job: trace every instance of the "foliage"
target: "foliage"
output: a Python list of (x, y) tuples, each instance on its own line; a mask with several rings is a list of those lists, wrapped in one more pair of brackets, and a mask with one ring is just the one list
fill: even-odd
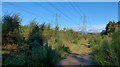
[[(19, 53), (19, 54), (16, 52), (12, 53), (11, 54), (6, 56), (4, 54), (3, 56), (3, 60), (2, 64), (5, 65), (24, 65), (25, 63), (25, 54), (23, 53)], [(11, 60), (12, 60), (12, 61), (11, 62)]]
[(111, 21), (106, 25), (105, 30), (104, 29), (101, 33), (101, 35), (111, 34), (110, 33), (114, 32), (118, 32), (120, 28), (120, 21), (115, 23), (114, 21)]
[(65, 46), (61, 44), (59, 45), (58, 46), (56, 49), (61, 56), (62, 59), (66, 58), (69, 53), (70, 55), (71, 51), (70, 52), (69, 47), (65, 47)]
[(10, 45), (15, 44), (19, 43), (17, 42), (22, 42), (23, 38), (20, 30), (21, 25), (20, 27), (21, 20), (18, 14), (15, 14), (11, 15), (5, 15), (3, 18), (2, 23), (3, 21), (2, 26), (2, 35), (3, 33), (2, 38), (2, 45), (4, 46), (8, 44), (12, 44)]
[(35, 67), (40, 66), (44, 66), (42, 67), (49, 66), (54, 66), (57, 62), (58, 64), (59, 59), (60, 61), (59, 57), (60, 59), (60, 54), (57, 52), (55, 52), (57, 51), (50, 48), (52, 47), (48, 46), (42, 46), (40, 47), (34, 48), (33, 50), (29, 52), (30, 54), (31, 55), (26, 55), (27, 60), (26, 64), (27, 62), (28, 66), (34, 65)]
[[(119, 44), (118, 46), (119, 41), (117, 40), (119, 40), (117, 32), (119, 31), (120, 26), (120, 22), (117, 22), (111, 21), (106, 25), (106, 29), (101, 32), (101, 36), (100, 34), (89, 34), (83, 35), (78, 32), (77, 32), (72, 29), (65, 28), (62, 30), (60, 29), (58, 25), (53, 29), (50, 24), (44, 24), (46, 23), (38, 24), (37, 24), (35, 20), (32, 20), (29, 25), (25, 25), (25, 26), (20, 25), (21, 20), (19, 16), (20, 15), (6, 15), (3, 17), (3, 21), (2, 26), (3, 30), (2, 31), (3, 33), (2, 38), (3, 36), (3, 40), (2, 44), (9, 45), (10, 45), (14, 44), (16, 48), (16, 52), (12, 51), (9, 55), (3, 55), (3, 65), (18, 65), (18, 64), (22, 65), (26, 63), (27, 63), (28, 66), (34, 65), (35, 66), (41, 65), (42, 67), (50, 65), (53, 67), (55, 65), (61, 60), (63, 59), (72, 52), (82, 53), (82, 52), (86, 53), (86, 50), (90, 50), (83, 44), (90, 44), (90, 48), (92, 49), (92, 58), (96, 63), (101, 64), (113, 64), (118, 65), (120, 61), (118, 57), (119, 56), (120, 56), (118, 51), (120, 51), (119, 48)], [(10, 61), (13, 60), (15, 61)], [(114, 35), (113, 33), (114, 31)]]
[(120, 65), (120, 59), (119, 61), (120, 57), (119, 59), (120, 53), (119, 55), (120, 48), (119, 50), (120, 45), (118, 44), (120, 44), (119, 39), (120, 41), (119, 33), (117, 32), (115, 33), (113, 33), (112, 36), (112, 42), (110, 42), (106, 41), (106, 40), (101, 43), (101, 45), (97, 46), (98, 47), (94, 50), (93, 54), (94, 52), (93, 57), (94, 60), (97, 64), (102, 65)]
[(41, 35), (40, 37), (38, 34), (32, 34), (29, 38), (28, 40), (28, 44), (30, 49), (38, 47), (41, 45), (42, 47), (43, 43), (43, 39)]
[(107, 34), (106, 30), (102, 30), (101, 35), (107, 35)]
[(39, 27), (34, 19), (33, 21), (31, 21), (29, 25), (23, 26), (21, 30), (22, 30), (22, 34), (24, 37), (26, 41), (29, 37), (30, 36), (32, 35), (30, 34), (35, 34), (39, 33), (38, 30), (39, 32)]
[(3, 31), (1, 32), (5, 33), (9, 33), (11, 31), (12, 33), (15, 29), (19, 29), (21, 20), (19, 17), (19, 15), (15, 14), (13, 15), (6, 15), (4, 16), (2, 22), (3, 20), (2, 27)]
[(90, 39), (90, 43), (92, 44), (92, 48), (91, 46), (93, 52), (90, 54), (92, 54), (92, 58), (96, 64), (101, 65), (119, 65), (120, 63), (119, 56), (120, 56), (119, 52), (120, 51), (119, 48), (120, 41), (119, 43), (120, 38), (119, 33), (120, 35), (119, 30), (120, 27), (119, 24), (120, 26), (119, 22), (116, 22), (116, 24), (113, 20), (113, 22), (111, 21), (106, 25), (106, 29), (101, 32), (102, 37), (101, 35), (99, 39), (99, 37), (97, 37)]

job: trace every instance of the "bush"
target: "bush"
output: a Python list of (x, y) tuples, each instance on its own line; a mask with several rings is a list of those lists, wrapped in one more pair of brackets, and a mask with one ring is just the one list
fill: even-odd
[(43, 40), (44, 40), (42, 36), (40, 36), (37, 34), (33, 34), (29, 37), (28, 41), (29, 47), (30, 49), (35, 48), (41, 46), (43, 46)]
[(52, 66), (56, 64), (60, 59), (59, 60), (60, 56), (56, 51), (56, 50), (51, 49), (51, 47), (47, 46), (40, 46), (42, 47), (35, 48), (31, 51), (28, 52), (31, 54), (26, 53), (27, 55), (26, 54), (27, 62), (28, 66), (34, 65), (35, 67), (40, 66)]
[(69, 47), (65, 47), (65, 46), (60, 44), (60, 46), (59, 44), (57, 48), (56, 48), (58, 53), (61, 55), (61, 59), (63, 59), (67, 57), (67, 55), (71, 53), (69, 49)]
[(94, 54), (92, 57), (95, 62), (100, 65), (120, 65), (120, 57), (119, 59), (120, 53), (119, 54), (120, 50), (119, 47), (120, 47), (119, 43), (120, 44), (119, 40), (120, 40), (119, 34), (117, 32), (113, 34), (112, 35), (112, 41), (110, 44), (108, 41), (104, 41), (100, 46), (97, 46), (96, 50), (93, 52)]
[(102, 39), (102, 37), (98, 35), (91, 35), (89, 38), (89, 42), (87, 42), (91, 45), (89, 46), (93, 48), (91, 49), (98, 48), (95, 46), (99, 46), (105, 38)]
[(15, 52), (10, 54), (11, 55), (3, 55), (3, 65), (22, 65), (27, 64), (28, 67), (31, 66), (35, 66), (36, 67), (40, 66), (45, 67), (52, 67), (56, 65), (61, 58), (61, 56), (58, 51), (58, 50), (53, 49), (49, 46), (39, 46), (41, 47), (33, 48), (32, 52), (31, 50), (27, 50), (24, 54), (24, 52), (18, 52), (20, 53)]
[(18, 54), (17, 52), (13, 52), (15, 53), (11, 53), (10, 55), (1, 55), (3, 56), (3, 60), (2, 64), (5, 65), (24, 65), (25, 63), (25, 54), (23, 53)]

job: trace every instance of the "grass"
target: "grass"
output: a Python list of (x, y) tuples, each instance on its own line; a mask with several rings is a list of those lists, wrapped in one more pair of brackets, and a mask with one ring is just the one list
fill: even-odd
[(82, 54), (86, 54), (90, 52), (90, 49), (83, 45), (77, 45), (76, 47), (76, 44), (71, 44), (74, 45), (70, 47), (70, 50), (74, 53)]
[(81, 54), (89, 53), (90, 52), (90, 48), (89, 48), (85, 45), (88, 44), (88, 39), (84, 40), (86, 39), (82, 38), (78, 41), (78, 44), (74, 44), (74, 43), (69, 45), (69, 47), (71, 51), (76, 53)]

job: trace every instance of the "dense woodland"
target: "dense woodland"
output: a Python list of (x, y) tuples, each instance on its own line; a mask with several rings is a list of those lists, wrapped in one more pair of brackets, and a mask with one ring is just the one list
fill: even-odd
[(31, 21), (29, 25), (22, 26), (21, 23), (22, 20), (19, 15), (15, 14), (11, 14), (13, 15), (4, 15), (2, 19), (2, 52), (3, 60), (2, 64), (5, 65), (25, 65), (29, 66), (33, 65), (36, 67), (40, 65), (44, 67), (50, 66), (52, 67), (56, 65), (59, 61), (65, 58), (71, 53), (74, 52), (81, 54), (86, 52), (82, 52), (87, 50), (82, 46), (82, 43), (85, 43), (90, 44), (88, 48), (91, 50), (90, 54), (94, 64), (99, 65), (120, 65), (120, 48), (119, 50), (120, 44), (120, 35), (119, 37), (120, 31), (120, 22), (118, 22), (110, 21), (106, 26), (105, 30), (104, 30), (99, 34), (82, 34), (71, 29), (67, 29), (65, 28), (62, 30), (59, 29), (59, 26), (57, 26), (53, 29), (52, 27), (51, 29), (51, 24), (44, 24), (46, 23), (41, 24), (37, 24), (37, 21), (33, 20)]

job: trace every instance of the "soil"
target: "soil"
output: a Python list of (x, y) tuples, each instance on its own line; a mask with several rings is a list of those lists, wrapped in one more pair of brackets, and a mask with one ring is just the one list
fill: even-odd
[(85, 66), (86, 64), (88, 66), (92, 65), (92, 60), (90, 59), (90, 55), (88, 54), (82, 54), (72, 53), (68, 56), (67, 57), (67, 58), (61, 61), (57, 64), (57, 67), (63, 67), (70, 66), (74, 67), (78, 66), (79, 67), (79, 65), (83, 66), (81, 65)]

